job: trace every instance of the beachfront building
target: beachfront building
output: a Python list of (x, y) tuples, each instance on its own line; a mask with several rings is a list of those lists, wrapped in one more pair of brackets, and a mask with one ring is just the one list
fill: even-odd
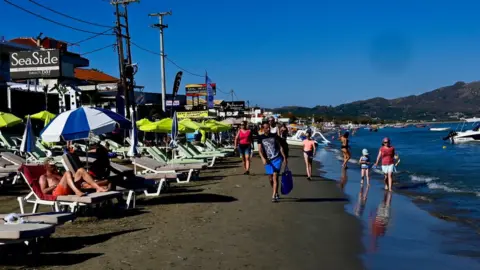
[(0, 111), (9, 111), (18, 115), (24, 115), (47, 109), (55, 113), (77, 108), (80, 104), (80, 91), (77, 87), (77, 83), (74, 72), (75, 68), (89, 66), (89, 61), (77, 54), (68, 51), (68, 43), (47, 37), (43, 38), (28, 38), (15, 38), (8, 41), (2, 40), (0, 44), (2, 59), (1, 98)]

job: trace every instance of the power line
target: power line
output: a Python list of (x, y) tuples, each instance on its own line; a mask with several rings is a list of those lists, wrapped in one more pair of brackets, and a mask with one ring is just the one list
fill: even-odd
[(106, 49), (110, 47), (115, 48), (114, 46), (117, 44), (109, 44), (105, 46), (94, 50), (90, 51), (80, 54), (81, 55), (85, 55), (93, 53)]
[(84, 42), (95, 38), (103, 35), (107, 32), (112, 30), (115, 27), (111, 27), (111, 28), (105, 31), (94, 35), (84, 39), (78, 41), (73, 43), (68, 43), (71, 45), (77, 45)]
[[(189, 70), (183, 68), (177, 64), (172, 60), (166, 56), (165, 57), (170, 63), (174, 65), (178, 68), (187, 73), (191, 75), (200, 77), (204, 77), (204, 75), (200, 75), (189, 71)], [(140, 46), (132, 41), (131, 40), (131, 44), (140, 49), (147, 52), (155, 55), (159, 55), (160, 56), (161, 54), (157, 52), (150, 50)]]
[(74, 30), (81, 32), (93, 34), (104, 35), (113, 35), (111, 34), (104, 34), (96, 32), (86, 30), (70, 26), (56, 21), (45, 17), (41, 15), (37, 14), (11, 2), (7, 0), (5, 0), (3, 1), (17, 8), (34, 16), (38, 17), (42, 19), (61, 26)]
[(71, 16), (60, 12), (53, 9), (49, 7), (43, 5), (37, 2), (32, 0), (27, 0), (30, 2), (34, 4), (50, 11), (57, 14), (73, 20), (88, 24), (100, 27), (111, 28), (111, 26), (104, 25), (91, 22), (87, 21), (77, 18)]

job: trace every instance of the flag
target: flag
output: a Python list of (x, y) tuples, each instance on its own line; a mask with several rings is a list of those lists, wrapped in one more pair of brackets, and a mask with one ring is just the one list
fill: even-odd
[(180, 71), (176, 73), (172, 94), (173, 95), (173, 99), (175, 99), (176, 95), (177, 95), (180, 85), (183, 73), (184, 72)]
[(30, 153), (34, 151), (36, 146), (35, 147), (36, 140), (35, 136), (33, 132), (30, 116), (31, 115), (29, 115), (26, 122), (25, 129), (22, 139), (22, 142), (20, 147), (20, 151), (26, 154), (26, 153)]
[(206, 80), (207, 98), (207, 103), (208, 109), (210, 109), (214, 108), (214, 97), (212, 85), (211, 85), (212, 83), (210, 79), (206, 73)]
[(129, 150), (127, 154), (128, 156), (133, 157), (137, 155), (138, 153), (137, 145), (138, 143), (138, 132), (136, 122), (136, 117), (133, 108), (130, 108), (131, 117), (132, 127), (130, 137), (130, 145), (131, 143)]

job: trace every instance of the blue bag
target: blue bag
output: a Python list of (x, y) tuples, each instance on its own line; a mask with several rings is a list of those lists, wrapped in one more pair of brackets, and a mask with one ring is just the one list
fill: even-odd
[(286, 167), (282, 175), (281, 184), (281, 193), (284, 195), (286, 195), (290, 193), (293, 188), (293, 176), (290, 170)]

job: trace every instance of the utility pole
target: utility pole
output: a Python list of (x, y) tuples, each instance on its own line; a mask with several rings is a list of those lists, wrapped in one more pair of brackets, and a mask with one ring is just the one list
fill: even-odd
[(163, 36), (164, 32), (164, 28), (168, 28), (168, 25), (164, 25), (163, 22), (163, 17), (168, 15), (172, 15), (171, 11), (168, 12), (152, 13), (148, 16), (154, 17), (158, 17), (159, 21), (159, 23), (157, 24), (153, 24), (152, 27), (157, 28), (160, 30), (160, 53), (161, 75), (161, 79), (162, 101), (162, 108), (163, 112), (166, 112), (165, 104), (166, 100), (166, 89), (165, 60), (164, 45)]
[[(139, 2), (139, 0), (112, 0), (110, 3), (115, 6), (116, 26), (115, 26), (117, 41), (117, 49), (119, 60), (119, 67), (121, 83), (122, 88), (125, 101), (125, 115), (128, 119), (130, 116), (130, 107), (131, 103), (130, 98), (131, 93), (134, 91), (134, 79), (133, 77), (134, 73), (132, 65), (132, 61), (130, 45), (130, 38), (129, 33), (128, 20), (127, 5), (130, 3)], [(127, 55), (127, 59), (125, 59), (124, 43), (124, 39), (126, 39)], [(121, 4), (123, 7), (123, 12), (119, 10)], [(122, 32), (122, 28), (125, 28), (125, 36)], [(124, 21), (123, 25), (121, 21), (122, 17)]]
[(232, 89), (230, 91), (232, 104), (233, 106), (234, 98), (234, 90)]

